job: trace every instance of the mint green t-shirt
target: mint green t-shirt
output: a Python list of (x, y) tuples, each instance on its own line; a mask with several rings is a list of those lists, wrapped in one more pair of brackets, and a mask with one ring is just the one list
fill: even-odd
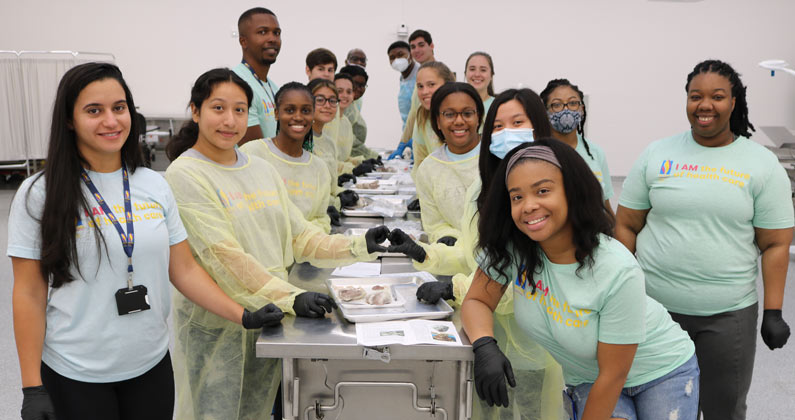
[(242, 62), (232, 69), (239, 76), (250, 86), (253, 92), (252, 104), (249, 109), (248, 124), (248, 128), (259, 124), (264, 138), (273, 138), (276, 134), (275, 105), (275, 94), (280, 88), (269, 78), (261, 83), (248, 68)]
[(646, 292), (672, 312), (690, 315), (706, 316), (745, 308), (757, 302), (756, 284), (759, 251), (755, 243), (755, 228), (770, 229), (791, 228), (794, 222), (789, 178), (773, 153), (747, 138), (739, 137), (732, 143), (723, 147), (711, 148), (698, 145), (689, 131), (653, 143), (642, 153), (625, 180), (619, 204), (630, 209), (649, 210), (645, 225), (637, 236), (636, 247), (637, 258), (646, 275)]
[(614, 194), (609, 170), (604, 151), (601, 147), (589, 140), (587, 141), (591, 156), (590, 157), (585, 147), (585, 143), (581, 135), (577, 135), (578, 141), (576, 151), (586, 162), (602, 186), (604, 200), (608, 200), (612, 198)]
[[(566, 384), (573, 386), (596, 381), (599, 371), (597, 357), (597, 342), (612, 344), (638, 344), (636, 355), (626, 380), (625, 387), (641, 385), (664, 376), (683, 364), (693, 356), (695, 349), (689, 337), (672, 319), (663, 306), (646, 295), (643, 272), (632, 254), (617, 240), (600, 234), (600, 244), (594, 252), (593, 267), (585, 266), (577, 273), (578, 264), (553, 264), (543, 255), (543, 265), (530, 280), (513, 264), (507, 271), (508, 277), (502, 277), (497, 272), (486, 268), (486, 256), (482, 252), (477, 256), (479, 266), (491, 279), (510, 287), (505, 293), (514, 293), (514, 311), (517, 322), (524, 332), (541, 345), (561, 364)], [(538, 287), (533, 294), (531, 280)]]

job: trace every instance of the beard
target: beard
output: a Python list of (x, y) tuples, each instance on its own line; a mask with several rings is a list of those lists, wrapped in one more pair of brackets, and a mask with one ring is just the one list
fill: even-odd
[(260, 58), (258, 61), (263, 65), (269, 66), (275, 63), (276, 59), (276, 57), (272, 58)]

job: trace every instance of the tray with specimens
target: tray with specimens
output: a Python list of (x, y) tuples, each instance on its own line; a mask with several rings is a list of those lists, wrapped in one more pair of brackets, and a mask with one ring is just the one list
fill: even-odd
[(358, 193), (363, 194), (392, 195), (398, 192), (397, 182), (390, 179), (381, 179), (365, 177), (358, 177), (356, 183), (346, 188)]
[[(425, 319), (442, 319), (451, 315), (453, 310), (447, 302), (442, 300), (433, 305), (421, 302), (416, 297), (416, 290), (422, 284), (428, 281), (436, 281), (432, 275), (422, 272), (405, 275), (387, 275), (378, 277), (356, 278), (337, 278), (333, 277), (326, 280), (328, 288), (339, 307), (344, 317), (351, 322), (377, 322), (393, 320), (418, 318)], [(383, 295), (391, 295), (393, 302), (386, 304), (369, 304), (364, 301), (370, 293), (379, 293)], [(343, 300), (339, 294), (357, 297), (363, 293), (355, 288), (363, 289), (365, 297), (347, 301)], [(373, 290), (374, 286), (381, 288)]]
[(360, 194), (358, 202), (351, 208), (346, 207), (341, 210), (342, 215), (352, 217), (384, 217), (385, 213), (379, 212), (372, 208), (375, 200), (389, 203), (390, 207), (395, 207), (394, 212), (390, 217), (401, 217), (405, 216), (407, 209), (407, 201), (412, 196), (402, 195), (389, 195), (373, 196)]

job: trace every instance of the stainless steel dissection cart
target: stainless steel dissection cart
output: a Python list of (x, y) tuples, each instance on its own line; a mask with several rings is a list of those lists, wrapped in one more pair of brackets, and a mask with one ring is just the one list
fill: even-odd
[[(473, 355), (471, 345), (463, 332), (457, 312), (451, 317), (465, 346), (457, 347), (425, 345), (393, 345), (370, 348), (357, 345), (355, 325), (344, 319), (338, 310), (322, 319), (286, 317), (278, 328), (264, 330), (256, 345), (257, 357), (283, 358), (282, 373), (283, 417), (289, 420), (343, 419), (347, 420), (370, 419), (455, 419), (462, 420), (470, 418), (474, 386), (471, 380)], [(333, 270), (316, 268), (300, 263), (291, 270), (289, 282), (308, 290), (328, 292), (326, 281)]]

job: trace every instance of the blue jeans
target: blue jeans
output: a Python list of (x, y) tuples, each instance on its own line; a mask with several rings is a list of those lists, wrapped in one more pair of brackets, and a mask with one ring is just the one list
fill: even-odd
[[(699, 368), (695, 354), (691, 359), (664, 376), (644, 384), (632, 387), (623, 388), (611, 417), (632, 420), (650, 420), (663, 419), (696, 420), (698, 416), (699, 386)], [(568, 388), (567, 393), (576, 414), (574, 420), (581, 419), (593, 383), (586, 383), (577, 386)]]

